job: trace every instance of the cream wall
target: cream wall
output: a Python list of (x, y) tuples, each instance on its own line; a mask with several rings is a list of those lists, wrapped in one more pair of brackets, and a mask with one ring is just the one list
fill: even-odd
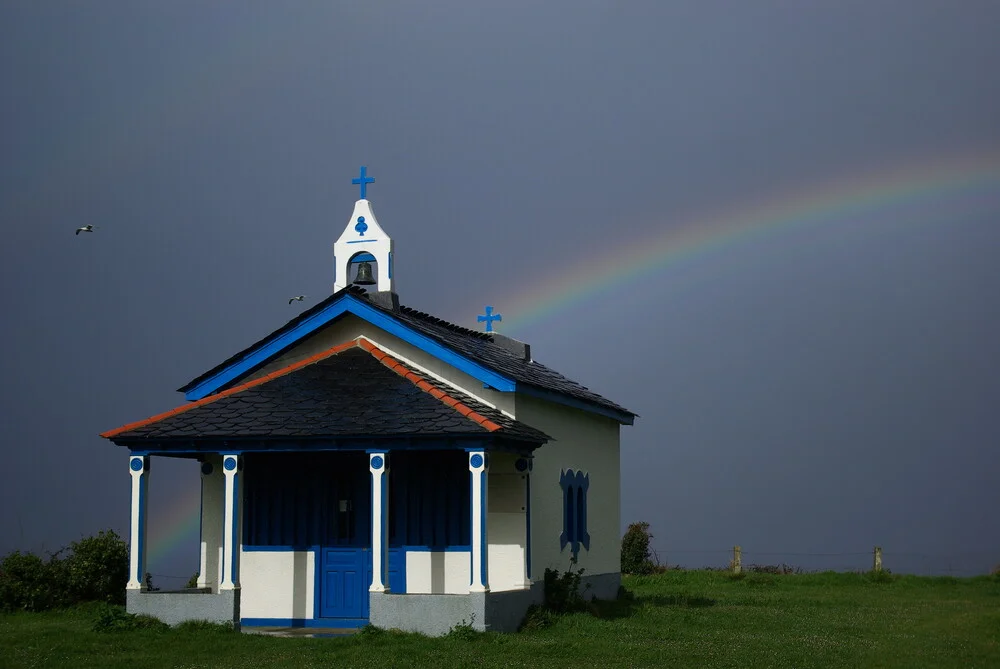
[(590, 475), (587, 503), (588, 530), (590, 537), (590, 551), (581, 546), (574, 569), (584, 568), (587, 574), (620, 573), (620, 424), (615, 420), (535, 398), (517, 395), (516, 418), (550, 435), (555, 439), (536, 450), (531, 475), (531, 510), (532, 580), (541, 580), (546, 566), (564, 572), (570, 568), (571, 547), (559, 548), (563, 519), (563, 498), (559, 475), (568, 468)]
[(242, 382), (250, 381), (361, 336), (365, 337), (396, 358), (449, 385), (460, 389), (492, 407), (513, 415), (514, 405), (514, 394), (484, 389), (481, 381), (424, 352), (399, 338), (351, 314), (347, 314), (337, 321), (326, 326), (256, 372), (244, 378)]
[(406, 551), (406, 592), (424, 594), (468, 594), (471, 579), (471, 551)]
[(285, 618), (310, 619), (314, 617), (314, 599), (315, 553), (311, 551), (246, 551), (241, 548), (240, 599), (240, 614), (242, 618)]
[(490, 465), (488, 474), (487, 503), (488, 581), (491, 592), (520, 589), (530, 585), (526, 578), (525, 561), (527, 538), (526, 509), (526, 476), (515, 469), (516, 454), (495, 452), (490, 454)]

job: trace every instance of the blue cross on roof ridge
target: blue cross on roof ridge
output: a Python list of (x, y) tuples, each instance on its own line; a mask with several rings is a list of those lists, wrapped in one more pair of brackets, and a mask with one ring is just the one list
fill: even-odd
[(493, 306), (485, 306), (485, 315), (477, 315), (477, 322), (486, 322), (485, 331), (488, 332), (493, 332), (492, 322), (497, 321), (502, 321), (502, 314), (493, 314)]
[(374, 183), (375, 179), (367, 176), (367, 170), (366, 166), (361, 166), (360, 171), (360, 178), (352, 178), (352, 185), (360, 185), (360, 199), (366, 199), (366, 191), (368, 183)]

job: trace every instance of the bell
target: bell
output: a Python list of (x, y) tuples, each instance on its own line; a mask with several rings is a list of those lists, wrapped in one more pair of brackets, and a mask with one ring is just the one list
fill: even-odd
[(374, 285), (376, 283), (370, 263), (368, 261), (359, 263), (357, 274), (353, 283), (357, 285)]

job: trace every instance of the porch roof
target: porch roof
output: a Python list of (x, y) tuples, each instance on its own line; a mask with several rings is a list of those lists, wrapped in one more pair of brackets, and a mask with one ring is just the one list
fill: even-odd
[(333, 348), (252, 381), (181, 406), (173, 410), (100, 434), (116, 443), (130, 445), (153, 442), (199, 439), (252, 439), (365, 436), (369, 437), (491, 435), (538, 445), (551, 439), (548, 435), (420, 373), (361, 338)]

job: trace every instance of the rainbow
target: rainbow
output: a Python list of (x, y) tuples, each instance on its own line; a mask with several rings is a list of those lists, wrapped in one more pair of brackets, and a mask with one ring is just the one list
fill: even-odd
[[(161, 512), (157, 512), (158, 500), (154, 495), (151, 499), (150, 517), (148, 522), (149, 546), (147, 557), (147, 569), (154, 572), (160, 568), (159, 564), (178, 553), (180, 548), (196, 543), (199, 539), (201, 506), (200, 476), (195, 480), (199, 482), (190, 491), (186, 490), (171, 503), (166, 501)], [(185, 553), (184, 557), (195, 559), (194, 565), (198, 564), (197, 560), (198, 552), (190, 555)]]
[[(920, 205), (963, 195), (967, 204), (981, 191), (1000, 195), (1000, 150), (956, 157), (940, 157), (924, 164), (899, 167), (880, 172), (832, 181), (798, 193), (770, 199), (760, 204), (737, 207), (712, 215), (703, 215), (675, 224), (660, 233), (614, 249), (603, 256), (601, 264), (595, 266), (591, 255), (568, 267), (562, 267), (546, 280), (533, 280), (523, 288), (513, 291), (509, 299), (494, 302), (505, 311), (502, 329), (516, 332), (544, 321), (596, 295), (684, 261), (690, 261), (794, 228), (842, 221), (845, 216), (873, 213), (907, 205)], [(185, 543), (196, 541), (200, 520), (200, 487), (179, 498), (164, 517), (151, 524), (150, 563), (168, 556)]]
[[(974, 205), (979, 192), (1000, 195), (1000, 150), (939, 158), (930, 161), (831, 181), (803, 191), (772, 198), (761, 203), (739, 206), (711, 215), (700, 215), (671, 224), (661, 232), (642, 236), (637, 240), (602, 253), (590, 252), (570, 266), (549, 269), (550, 276), (534, 277), (509, 293), (508, 297), (492, 302), (505, 317), (498, 330), (514, 334), (598, 295), (649, 274), (663, 271), (672, 266), (743, 245), (792, 229), (841, 221), (848, 216), (868, 215), (906, 206), (923, 205), (960, 196), (964, 198), (951, 206)], [(464, 313), (479, 313), (480, 305)]]

